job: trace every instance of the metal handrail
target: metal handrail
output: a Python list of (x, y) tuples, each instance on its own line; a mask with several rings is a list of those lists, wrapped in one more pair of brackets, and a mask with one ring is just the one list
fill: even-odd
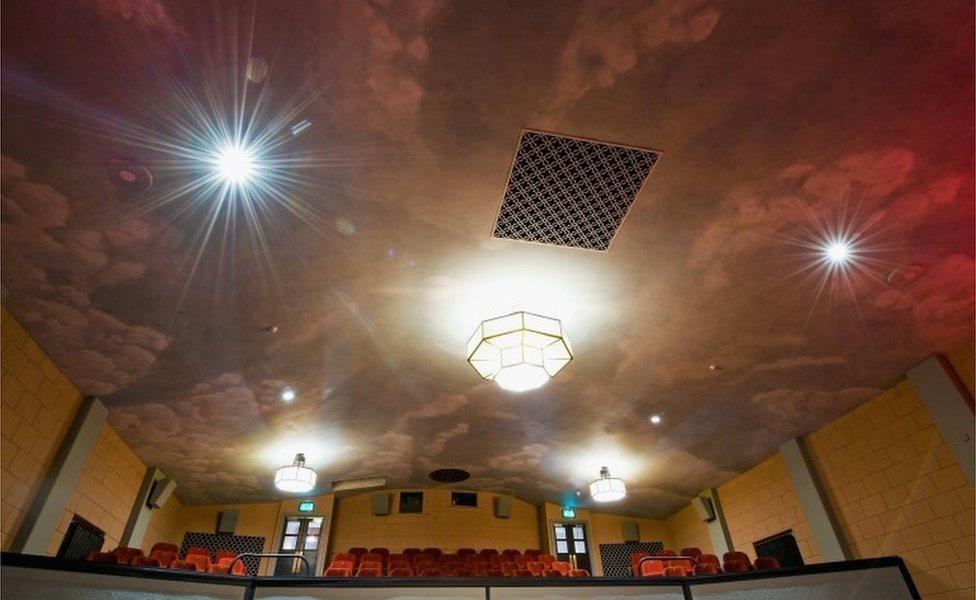
[(307, 559), (302, 554), (276, 553), (241, 553), (235, 557), (234, 561), (229, 565), (228, 572), (229, 574), (233, 574), (233, 568), (235, 564), (243, 558), (248, 557), (271, 558), (284, 558), (301, 559), (305, 570), (305, 576), (309, 577), (313, 572)]
[(697, 558), (690, 556), (680, 556), (644, 556), (639, 559), (636, 565), (637, 572), (634, 577), (640, 577), (640, 567), (644, 562), (653, 561), (691, 560), (696, 567), (701, 565)]

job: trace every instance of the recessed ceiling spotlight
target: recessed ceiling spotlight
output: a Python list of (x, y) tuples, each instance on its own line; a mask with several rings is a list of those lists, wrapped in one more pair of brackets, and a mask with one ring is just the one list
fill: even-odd
[(262, 327), (262, 331), (269, 333), (274, 334), (278, 333), (279, 329), (278, 326), (274, 325), (270, 325), (263, 328)]
[(213, 167), (216, 175), (226, 183), (232, 185), (243, 185), (249, 182), (255, 175), (257, 171), (256, 158), (252, 150), (237, 143), (228, 143), (217, 151), (212, 160)]
[(107, 163), (107, 175), (112, 184), (123, 189), (133, 191), (144, 191), (149, 189), (153, 183), (153, 178), (152, 174), (146, 166), (135, 161), (127, 159), (110, 159)]
[(662, 418), (660, 414), (652, 414), (649, 419), (650, 423), (654, 424), (655, 425), (659, 424), (662, 422)]
[(845, 240), (840, 239), (829, 242), (823, 249), (825, 259), (835, 265), (840, 265), (845, 263), (852, 258), (852, 250), (851, 245)]
[(715, 371), (719, 371), (723, 368), (720, 365), (716, 364), (710, 364), (708, 369), (714, 372)]
[(290, 387), (285, 387), (281, 393), (281, 400), (285, 402), (292, 402), (296, 397), (296, 392)]

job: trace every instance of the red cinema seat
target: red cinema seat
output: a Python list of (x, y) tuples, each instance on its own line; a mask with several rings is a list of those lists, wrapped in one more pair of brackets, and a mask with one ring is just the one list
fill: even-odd
[(668, 578), (683, 577), (687, 576), (689, 574), (684, 567), (680, 566), (669, 566), (665, 568), (664, 576)]
[(715, 566), (717, 570), (720, 570), (721, 563), (719, 561), (718, 557), (713, 554), (702, 554), (697, 559), (699, 564), (711, 564)]
[(357, 571), (355, 576), (358, 578), (368, 577), (373, 578), (382, 576), (382, 567), (375, 563), (366, 563), (368, 564), (361, 565)]
[(534, 549), (528, 549), (523, 552), (523, 556), (527, 557), (531, 560), (536, 560), (537, 557), (543, 553), (542, 550)]
[(436, 567), (427, 567), (418, 572), (418, 576), (423, 578), (428, 577), (439, 577), (443, 574), (440, 569)]
[(149, 558), (157, 561), (159, 567), (166, 568), (170, 568), (172, 563), (177, 559), (177, 553), (170, 551), (155, 550), (150, 553)]
[(590, 577), (590, 573), (586, 570), (582, 569), (571, 569), (569, 572), (568, 577), (577, 578), (586, 578)]
[(571, 566), (569, 562), (559, 561), (555, 561), (549, 566), (550, 574), (553, 572), (557, 572), (563, 576), (568, 576)]
[(130, 563), (130, 566), (137, 567), (147, 567), (160, 568), (160, 561), (156, 558), (142, 555), (138, 555), (133, 557)]
[(668, 557), (672, 557), (678, 554), (673, 550), (663, 548), (657, 552), (654, 556)]
[(681, 549), (680, 554), (682, 556), (697, 558), (702, 555), (702, 551), (696, 547), (687, 547)]
[(693, 570), (694, 575), (711, 575), (720, 573), (720, 569), (717, 565), (709, 563), (702, 563), (695, 566), (694, 571)]
[(477, 554), (476, 550), (472, 548), (459, 548), (456, 552), (457, 557), (473, 556)]
[(638, 566), (640, 559), (646, 556), (652, 556), (647, 552), (634, 552), (629, 555), (629, 559), (631, 567), (631, 574), (636, 577), (639, 577)]
[(506, 560), (514, 563), (515, 558), (521, 556), (521, 552), (516, 549), (504, 549), (501, 553), (502, 560)]
[(363, 547), (354, 547), (349, 549), (348, 554), (354, 554), (357, 558), (369, 552), (367, 548)]
[(184, 562), (189, 562), (196, 565), (196, 570), (200, 572), (207, 572), (211, 564), (209, 556), (201, 554), (190, 554), (185, 557)]
[(640, 564), (640, 578), (657, 578), (664, 577), (665, 569), (665, 565), (664, 561), (654, 560), (646, 560)]
[(533, 577), (533, 572), (527, 569), (518, 568), (515, 571), (513, 576), (517, 578), (529, 578)]
[(176, 559), (170, 564), (170, 568), (176, 570), (187, 570), (196, 572), (200, 570), (196, 562), (186, 560)]
[(411, 568), (407, 566), (401, 567), (392, 567), (389, 571), (388, 577), (399, 578), (410, 578), (414, 576), (414, 572)]
[(515, 562), (518, 567), (522, 569), (527, 569), (528, 562), (533, 562), (533, 559), (524, 555), (520, 555), (522, 556), (515, 557)]
[(539, 554), (536, 560), (542, 563), (547, 567), (557, 560), (553, 555), (547, 554)]
[(137, 556), (141, 556), (144, 554), (142, 550), (138, 548), (124, 547), (117, 547), (112, 552), (116, 557), (118, 563), (125, 565), (131, 564), (133, 558)]
[(734, 561), (740, 561), (745, 563), (748, 569), (748, 570), (752, 570), (752, 565), (751, 561), (749, 557), (746, 553), (739, 551), (731, 551), (733, 552), (728, 552), (723, 555), (723, 562)]
[(513, 577), (517, 568), (518, 568), (517, 564), (513, 562), (504, 561), (500, 563), (500, 569), (505, 577)]
[(424, 554), (439, 559), (442, 554), (442, 550), (438, 548), (429, 547), (431, 548), (424, 548), (422, 552)]
[[(235, 561), (236, 557), (223, 556), (218, 559), (217, 563), (212, 563), (207, 570), (211, 573), (230, 574), (239, 576), (243, 576), (247, 574), (245, 564), (241, 561)], [(233, 572), (231, 573), (231, 564), (233, 564)]]
[(493, 556), (497, 557), (500, 556), (499, 552), (495, 549), (483, 549), (478, 553), (483, 559), (487, 560)]
[(359, 565), (370, 563), (374, 563), (382, 565), (384, 564), (384, 560), (382, 554), (368, 553), (360, 556), (358, 562)]
[(541, 562), (535, 561), (531, 561), (527, 563), (525, 568), (535, 577), (540, 577), (544, 576), (547, 570), (545, 565)]
[(774, 557), (757, 557), (754, 563), (755, 571), (764, 570), (779, 569), (780, 565), (779, 561)]
[(695, 564), (694, 560), (688, 559), (678, 559), (669, 561), (667, 567), (675, 567), (683, 569), (686, 575), (692, 574)]
[(388, 557), (388, 565), (394, 561), (405, 561), (410, 564), (410, 558), (406, 555), (402, 553), (391, 553)]
[(421, 554), (423, 552), (418, 548), (405, 548), (402, 552), (403, 555), (409, 559), (413, 560), (414, 557)]
[(388, 569), (391, 570), (397, 568), (412, 568), (410, 561), (404, 558), (399, 558), (395, 559), (391, 559), (388, 565)]
[(154, 544), (150, 551), (149, 555), (152, 556), (156, 551), (163, 552), (171, 552), (175, 554), (179, 554), (179, 547), (175, 544), (163, 542), (158, 543)]
[(475, 563), (471, 565), (465, 567), (473, 569), (476, 577), (485, 577), (489, 575), (487, 575), (488, 567), (482, 563)]
[(723, 570), (725, 573), (746, 572), (750, 571), (749, 564), (741, 560), (728, 560), (723, 562)]
[(327, 577), (350, 577), (353, 575), (354, 563), (348, 560), (333, 560), (332, 562), (326, 570), (324, 574)]
[(84, 560), (88, 562), (107, 564), (118, 564), (118, 560), (115, 554), (108, 552), (99, 552), (90, 552), (84, 556)]
[(191, 547), (187, 549), (185, 556), (194, 555), (202, 555), (208, 557), (208, 560), (211, 556), (211, 552), (208, 548), (200, 547)]

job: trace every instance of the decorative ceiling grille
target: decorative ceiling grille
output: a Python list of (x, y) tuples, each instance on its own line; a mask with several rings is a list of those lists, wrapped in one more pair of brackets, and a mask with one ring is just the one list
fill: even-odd
[(523, 130), (503, 201), (492, 233), (492, 237), (604, 251), (608, 249), (618, 229), (661, 154), (656, 151), (529, 130)]

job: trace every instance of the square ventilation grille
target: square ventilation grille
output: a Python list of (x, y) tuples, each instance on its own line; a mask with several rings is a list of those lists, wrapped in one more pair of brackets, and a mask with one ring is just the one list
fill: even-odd
[(523, 129), (503, 200), (492, 233), (492, 237), (604, 251), (608, 249), (621, 224), (661, 154), (657, 151)]

